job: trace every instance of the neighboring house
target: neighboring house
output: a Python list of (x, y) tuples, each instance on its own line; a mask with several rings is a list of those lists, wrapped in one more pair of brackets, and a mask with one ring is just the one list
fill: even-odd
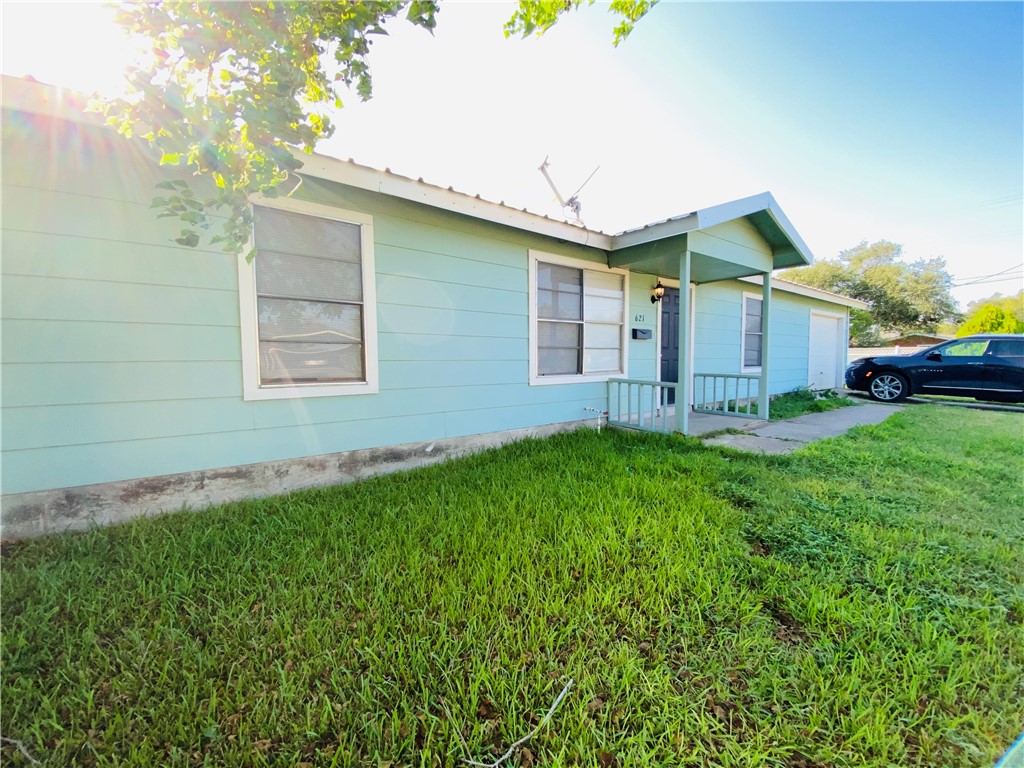
[(884, 355), (910, 355), (940, 343), (951, 340), (953, 336), (931, 334), (916, 333), (883, 339), (881, 345), (876, 347), (848, 347), (847, 358), (850, 362), (863, 358)]
[(893, 347), (916, 347), (918, 348), (932, 346), (947, 341), (952, 340), (955, 336), (947, 335), (930, 334), (920, 333), (912, 333), (894, 337), (886, 338), (882, 340), (882, 346)]
[[(669, 416), (668, 427), (686, 433), (690, 410), (669, 405), (671, 399), (713, 409), (733, 398), (750, 400), (804, 386), (831, 387), (841, 384), (850, 309), (863, 303), (771, 278), (773, 270), (811, 263), (811, 253), (768, 193), (611, 236), (356, 164), (315, 155), (306, 158), (296, 196), (255, 202), (254, 240), (260, 252), (253, 265), (212, 248), (178, 247), (179, 223), (156, 218), (150, 206), (156, 182), (170, 177), (142, 143), (125, 141), (57, 89), (6, 77), (3, 81), (2, 535), (24, 536), (350, 479), (593, 422), (596, 415), (624, 402)], [(668, 288), (660, 304), (650, 300), (657, 284)], [(634, 390), (617, 380), (645, 381)]]

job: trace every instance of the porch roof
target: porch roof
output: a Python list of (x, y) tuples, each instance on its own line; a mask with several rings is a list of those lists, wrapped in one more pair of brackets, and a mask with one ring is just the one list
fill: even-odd
[[(679, 257), (682, 251), (690, 249), (692, 257), (691, 279), (697, 283), (744, 277), (790, 267), (804, 266), (812, 263), (813, 255), (770, 193), (764, 193), (696, 211), (612, 236), (609, 265), (670, 278), (679, 278)], [(733, 222), (746, 222), (762, 241), (753, 248), (711, 232)]]

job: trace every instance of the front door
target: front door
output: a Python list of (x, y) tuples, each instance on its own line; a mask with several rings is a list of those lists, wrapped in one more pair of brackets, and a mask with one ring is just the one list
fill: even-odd
[[(678, 337), (680, 302), (679, 288), (666, 288), (661, 303), (661, 363), (660, 380), (670, 382), (678, 382), (679, 360), (679, 341)], [(667, 394), (669, 404), (674, 403), (675, 389), (670, 389)]]

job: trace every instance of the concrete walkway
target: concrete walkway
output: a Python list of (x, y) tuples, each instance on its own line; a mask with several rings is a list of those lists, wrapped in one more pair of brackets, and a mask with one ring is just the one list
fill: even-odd
[(809, 414), (790, 420), (769, 423), (759, 422), (760, 426), (754, 426), (742, 434), (725, 434), (707, 439), (705, 444), (722, 446), (745, 451), (766, 454), (782, 454), (789, 453), (815, 440), (842, 435), (855, 426), (881, 423), (890, 416), (902, 410), (902, 406), (871, 403), (837, 409), (829, 412)]

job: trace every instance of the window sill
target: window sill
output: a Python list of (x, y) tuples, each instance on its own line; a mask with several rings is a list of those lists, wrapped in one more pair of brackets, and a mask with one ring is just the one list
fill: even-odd
[(538, 386), (574, 384), (600, 382), (605, 383), (612, 378), (624, 377), (626, 375), (621, 372), (598, 374), (578, 375), (540, 376), (532, 376), (529, 381), (530, 386)]
[(289, 399), (317, 397), (330, 397), (369, 394), (376, 394), (379, 390), (378, 385), (365, 382), (358, 382), (349, 384), (315, 384), (273, 387), (246, 388), (242, 397), (246, 401)]

